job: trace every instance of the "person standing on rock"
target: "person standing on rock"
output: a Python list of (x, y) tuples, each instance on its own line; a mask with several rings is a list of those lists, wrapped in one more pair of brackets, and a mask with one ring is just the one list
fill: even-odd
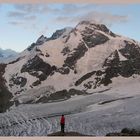
[(64, 133), (65, 123), (65, 118), (63, 114), (61, 117), (60, 123), (61, 127), (61, 132)]

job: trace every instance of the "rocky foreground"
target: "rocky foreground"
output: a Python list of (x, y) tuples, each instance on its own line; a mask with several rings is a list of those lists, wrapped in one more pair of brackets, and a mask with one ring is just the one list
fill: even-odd
[(121, 132), (108, 133), (106, 136), (140, 136), (140, 130), (132, 129), (125, 128), (121, 130)]
[(47, 136), (87, 136), (89, 135), (84, 135), (77, 132), (67, 132), (63, 133), (61, 132), (58, 132), (50, 134)]
[[(135, 129), (133, 129), (125, 128), (121, 130), (121, 132), (108, 133), (106, 136), (140, 136), (140, 131)], [(76, 132), (67, 132), (63, 133), (61, 132), (57, 132), (55, 133), (50, 134), (47, 136), (90, 136), (88, 135), (84, 135), (80, 133)], [(89, 135), (92, 136), (96, 136), (94, 135)]]

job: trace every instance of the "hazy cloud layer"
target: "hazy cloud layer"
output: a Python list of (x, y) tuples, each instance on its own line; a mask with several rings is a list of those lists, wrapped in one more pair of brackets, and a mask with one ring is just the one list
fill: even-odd
[[(73, 23), (77, 23), (82, 20), (94, 20), (96, 22), (106, 24), (110, 26), (113, 24), (119, 23), (123, 23), (128, 21), (129, 19), (130, 18), (126, 15), (115, 15), (110, 13), (100, 12), (98, 10), (99, 5), (85, 5), (80, 7), (72, 5), (71, 5), (67, 7), (67, 5), (64, 5), (64, 7), (61, 11), (62, 14), (54, 19), (54, 21), (62, 24)], [(68, 12), (73, 14), (73, 16), (67, 16), (69, 15), (64, 13), (67, 13), (68, 13)], [(72, 13), (74, 12), (75, 14)]]
[(23, 22), (15, 21), (9, 21), (8, 23), (12, 25), (23, 25), (24, 23)]
[[(12, 25), (19, 26), (31, 30), (37, 30), (39, 34), (43, 34), (49, 29), (48, 24), (45, 25), (46, 22), (52, 23), (52, 24), (56, 23), (61, 25), (66, 24), (71, 24), (69, 23), (77, 24), (79, 21), (84, 20), (93, 20), (100, 23), (106, 24), (109, 26), (113, 25), (111, 24), (127, 22), (128, 20), (128, 16), (126, 15), (114, 15), (110, 13), (101, 12), (100, 13), (98, 7), (99, 9), (100, 5), (84, 4), (65, 4), (61, 5), (61, 8), (53, 5), (54, 4), (48, 4), (50, 5), (44, 4), (45, 5), (37, 4), (15, 4), (17, 5), (13, 5), (14, 10), (8, 12), (7, 15), (7, 16), (9, 19), (8, 23)], [(44, 22), (44, 24), (41, 24), (43, 26), (40, 26), (40, 23), (42, 22)], [(51, 18), (48, 17), (48, 15), (51, 15)], [(43, 17), (43, 20), (40, 18)], [(45, 22), (44, 20), (45, 18)]]
[(0, 11), (2, 7), (2, 4), (0, 4)]
[[(1, 3), (5, 2), (12, 3), (59, 3), (57, 2), (62, 3), (77, 3), (77, 1), (73, 0), (58, 0), (60, 1), (56, 0), (0, 0)], [(98, 3), (103, 4), (108, 3), (119, 4), (117, 3), (121, 4), (125, 4), (132, 3), (130, 4), (135, 3), (140, 3), (140, 0), (80, 0), (80, 3), (86, 3), (84, 2), (88, 3), (86, 2), (91, 3), (95, 3), (93, 4)]]
[[(41, 23), (40, 14), (42, 14), (43, 9), (47, 9), (47, 6), (40, 5), (36, 4), (17, 4), (13, 5), (13, 7), (14, 10), (8, 12), (7, 15), (7, 16), (9, 19), (8, 23), (15, 26), (19, 26), (25, 29), (40, 32), (40, 30), (42, 30), (40, 26), (39, 21), (39, 19)], [(45, 13), (44, 11), (43, 13)]]
[(79, 16), (77, 19), (76, 17), (71, 20), (71, 22), (78, 22), (82, 20), (93, 20), (98, 23), (102, 23), (107, 25), (110, 26), (113, 24), (119, 23), (123, 23), (128, 21), (128, 16), (120, 15), (115, 15), (108, 13), (103, 13), (95, 11), (91, 12), (90, 12), (82, 16)]

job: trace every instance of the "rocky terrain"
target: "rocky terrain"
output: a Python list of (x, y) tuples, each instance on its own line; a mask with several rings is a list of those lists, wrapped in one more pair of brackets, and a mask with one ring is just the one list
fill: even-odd
[(12, 94), (8, 91), (5, 84), (5, 79), (4, 81), (3, 75), (5, 71), (6, 64), (0, 64), (0, 113), (5, 112), (12, 104), (13, 106), (13, 102), (10, 101), (11, 97), (12, 99)]
[(133, 129), (125, 128), (121, 130), (121, 132), (108, 133), (106, 136), (140, 136), (140, 131), (135, 129)]
[[(140, 136), (140, 131), (135, 129), (124, 128), (120, 131), (122, 132), (118, 132), (110, 133), (106, 134), (106, 136), (112, 136), (110, 137), (115, 136), (115, 137), (118, 136), (122, 136), (120, 137), (125, 136), (125, 137), (128, 136), (126, 137), (131, 136)], [(67, 132), (63, 133), (61, 132), (57, 132), (55, 133), (50, 134), (47, 136), (55, 136), (59, 137), (60, 136), (78, 136), (83, 137), (81, 136), (92, 137), (96, 135), (85, 135), (75, 132)]]
[(56, 133), (49, 134), (48, 136), (58, 136), (56, 137), (61, 136), (87, 136), (76, 132), (68, 132), (64, 133), (60, 132), (56, 132)]

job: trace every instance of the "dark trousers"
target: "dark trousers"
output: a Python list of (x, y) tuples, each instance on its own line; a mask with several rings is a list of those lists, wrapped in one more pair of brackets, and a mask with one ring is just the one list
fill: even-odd
[(62, 124), (61, 122), (61, 132), (64, 133), (64, 130), (65, 124)]

